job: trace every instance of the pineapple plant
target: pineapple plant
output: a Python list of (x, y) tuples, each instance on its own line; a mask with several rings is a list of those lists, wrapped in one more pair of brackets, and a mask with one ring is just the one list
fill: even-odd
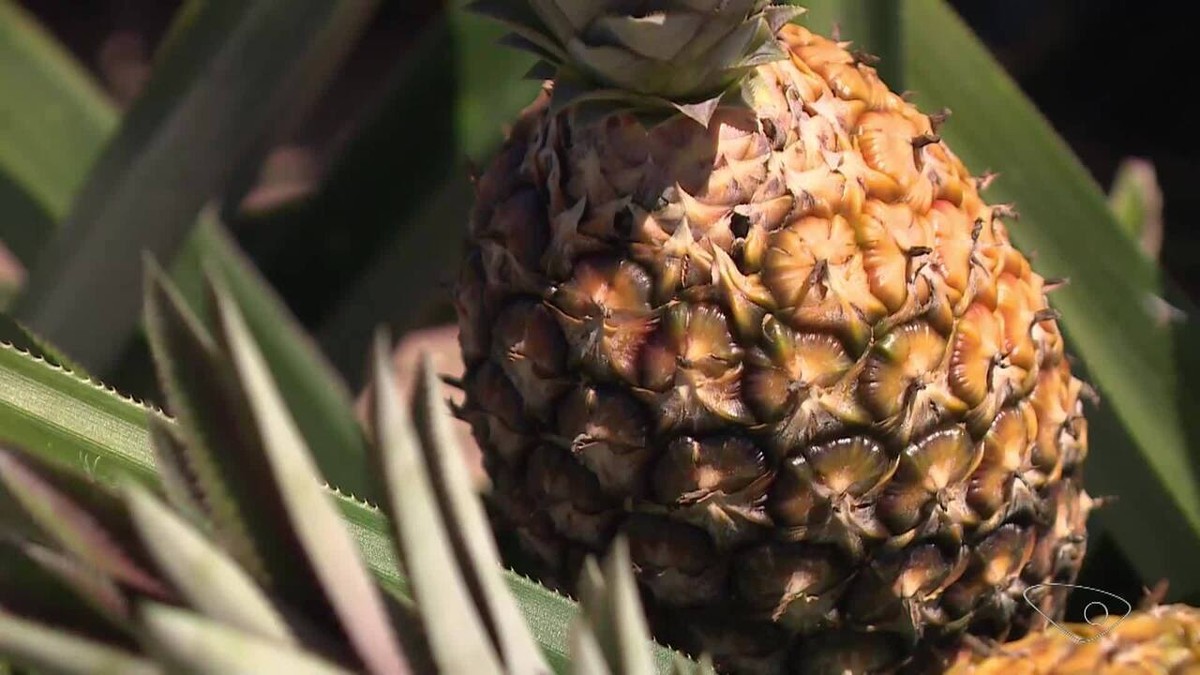
[[(144, 410), (157, 461), (156, 481), (102, 480), (77, 467), (8, 443), (0, 444), (0, 663), (48, 673), (302, 673), (314, 675), (423, 673), (697, 675), (713, 672), (710, 665), (671, 654), (649, 642), (624, 543), (618, 540), (602, 565), (590, 559), (580, 577), (580, 604), (571, 623), (569, 659), (549, 662), (505, 582), (496, 549), (449, 426), (451, 413), (439, 396), (439, 381), (427, 361), (418, 375), (410, 413), (401, 406), (390, 370), (387, 339), (379, 337), (372, 356), (373, 387), (367, 433), (394, 551), (406, 576), (401, 587), (384, 583), (363, 562), (380, 554), (355, 546), (353, 531), (373, 508), (324, 484), (300, 427), (235, 299), (212, 281), (208, 311), (197, 315), (156, 273), (147, 302), (147, 319), (161, 376), (177, 419), (153, 410)], [(343, 522), (348, 508), (361, 514)]]
[(1081, 400), (1088, 388), (1072, 375), (1048, 292), (1054, 288), (1010, 242), (1005, 221), (1017, 217), (1013, 206), (983, 200), (991, 176), (973, 177), (937, 134), (947, 112), (925, 115), (880, 81), (869, 56), (791, 22), (801, 10), (754, 0), (532, 0), (478, 5), (513, 30), (508, 42), (535, 52), (546, 84), (477, 184), (467, 250), (456, 292), (466, 399), (460, 411), (485, 453), (499, 527), (514, 535), (539, 577), (569, 590), (583, 560), (626, 536), (657, 637), (686, 650), (709, 650), (731, 672), (854, 672), (926, 667), (951, 653), (961, 635), (1018, 638), (1062, 613), (1066, 585), (1080, 568), (1091, 501), (1080, 482), (1088, 436)]
[(1200, 610), (1186, 605), (1163, 605), (1133, 613), (1104, 633), (1093, 623), (1065, 624), (1064, 630), (1048, 629), (1011, 643), (969, 650), (947, 671), (948, 675), (1100, 675), (1168, 673), (1186, 675), (1200, 672)]

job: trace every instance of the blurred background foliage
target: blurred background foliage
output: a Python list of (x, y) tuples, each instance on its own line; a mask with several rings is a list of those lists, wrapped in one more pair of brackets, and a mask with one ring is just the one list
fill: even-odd
[[(453, 321), (449, 298), (471, 198), (470, 177), (499, 145), (506, 125), (537, 91), (538, 84), (514, 78), (528, 66), (527, 57), (495, 46), (500, 30), (435, 0), (225, 3), (196, 0), (0, 0), (0, 302), (105, 382), (140, 399), (160, 402), (143, 337), (136, 327), (138, 250), (149, 248), (170, 261), (180, 287), (199, 289), (199, 258), (214, 243), (195, 233), (196, 216), (224, 225), (354, 390), (362, 385), (365, 357), (375, 325), (387, 323), (395, 336)], [(1149, 2), (1133, 11), (1114, 0), (958, 0), (950, 4), (1066, 142), (1098, 186), (1113, 187), (1112, 208), (1131, 240), (1102, 250), (1114, 228), (1045, 230), (1034, 237), (1022, 227), (1045, 227), (1060, 213), (1086, 221), (1100, 204), (1099, 193), (1030, 108), (1000, 100), (983, 127), (991, 93), (1009, 87), (970, 39), (923, 42), (920, 21), (952, 21), (926, 0), (814, 2), (808, 21), (820, 31), (839, 23), (842, 36), (885, 56), (884, 76), (911, 89), (926, 110), (976, 84), (975, 110), (956, 110), (945, 136), (975, 172), (998, 167), (1008, 151), (1039, 163), (999, 179), (999, 190), (1033, 212), (1014, 234), (1047, 244), (1034, 264), (1048, 277), (1067, 260), (1088, 276), (1055, 300), (1066, 305), (1068, 338), (1106, 359), (1083, 364), (1112, 404), (1091, 413), (1093, 458), (1088, 476), (1092, 492), (1129, 495), (1093, 519), (1091, 550), (1081, 582), (1134, 599), (1161, 574), (1172, 575), (1173, 598), (1200, 602), (1200, 502), (1195, 474), (1200, 452), (1194, 317), (1186, 314), (1200, 292), (1200, 236), (1189, 220), (1197, 208), (1200, 142), (1179, 102), (1196, 63), (1185, 6)], [(1166, 327), (1143, 340), (1121, 337), (1131, 313), (1109, 316), (1102, 295), (1106, 277), (1118, 288), (1160, 290), (1141, 298)], [(908, 23), (880, 23), (878, 7)], [(1150, 161), (1129, 169), (1128, 156)], [(159, 198), (162, 208), (135, 208)], [(1145, 263), (1158, 254), (1160, 269)]]

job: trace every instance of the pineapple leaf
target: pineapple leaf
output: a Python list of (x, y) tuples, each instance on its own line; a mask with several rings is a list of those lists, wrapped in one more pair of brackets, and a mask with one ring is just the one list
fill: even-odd
[(35, 622), (19, 618), (0, 609), (0, 652), (17, 664), (34, 669), (66, 675), (88, 675), (96, 673), (121, 673), (125, 675), (156, 675), (161, 672), (155, 665), (122, 650)]
[(117, 115), (102, 91), (78, 62), (15, 0), (0, 0), (0, 60), (5, 70), (0, 82), (0, 138), (0, 214), (0, 240), (26, 265), (31, 263), (68, 209), (75, 192), (110, 133), (116, 128)]
[(122, 397), (94, 382), (0, 342), (0, 440), (13, 444), (46, 461), (75, 466), (101, 481), (110, 483), (123, 476), (149, 482), (154, 480), (154, 468), (147, 451), (146, 416), (165, 419), (159, 412)]
[[(105, 508), (104, 499), (92, 499), (82, 504), (76, 498), (80, 493), (48, 477), (48, 466), (39, 471), (29, 466), (10, 451), (0, 447), (0, 483), (44, 534), (65, 550), (121, 583), (153, 596), (166, 597), (169, 593), (148, 570), (125, 523), (118, 523), (128, 515)], [(91, 495), (99, 496), (104, 494), (98, 490)]]
[(70, 561), (79, 575), (65, 572), (67, 558), (59, 556), (58, 566), (50, 561), (50, 551), (29, 542), (0, 540), (0, 608), (28, 619), (51, 622), (84, 636), (105, 642), (132, 645), (121, 630), (127, 614), (127, 606), (116, 606), (123, 600), (110, 595), (115, 589), (110, 580), (98, 581), (92, 589), (84, 588), (83, 577), (89, 573), (94, 581), (103, 577), (91, 570), (85, 570), (76, 562)]
[[(88, 374), (79, 366), (6, 313), (0, 313), (0, 341), (52, 364), (73, 372), (85, 378)], [(6, 241), (0, 233), (0, 242)]]
[(611, 671), (616, 675), (647, 675), (654, 672), (654, 666), (649, 653), (636, 647), (648, 639), (649, 634), (633, 576), (627, 540), (618, 536), (602, 567), (591, 558), (585, 563), (579, 585), (580, 600), (582, 607), (581, 620), (585, 621), (594, 635)]
[(540, 673), (549, 670), (511, 594), (504, 585), (500, 556), (483, 508), (475, 492), (465, 466), (461, 459), (463, 453), (451, 424), (450, 409), (440, 394), (442, 388), (429, 356), (421, 359), (421, 367), (412, 401), (412, 417), (420, 440), (419, 447), (446, 524), (446, 532), (480, 615), (485, 622), (509, 673)]
[(205, 499), (197, 477), (189, 468), (187, 456), (188, 450), (178, 427), (158, 416), (149, 416), (147, 420), (149, 433), (161, 486), (168, 501), (180, 513), (195, 523), (206, 522), (208, 514), (204, 505)]
[(210, 208), (201, 213), (199, 224), (184, 251), (172, 267), (172, 276), (191, 305), (198, 307), (203, 298), (205, 272), (219, 279), (240, 310), (276, 381), (290, 412), (327, 481), (341, 490), (375, 502), (367, 472), (365, 436), (354, 415), (349, 390), (286, 306), (238, 246)]
[[(148, 408), (121, 397), (107, 389), (6, 346), (0, 344), (0, 437), (36, 457), (81, 470), (103, 483), (114, 484), (127, 477), (152, 485), (155, 480), (155, 464), (147, 424), (151, 416), (178, 430), (179, 424)], [(579, 609), (572, 601), (520, 575), (506, 570), (503, 577), (548, 662), (557, 674), (569, 672), (569, 628)], [(386, 518), (377, 508), (331, 489), (327, 494), (333, 499), (368, 568), (384, 588), (403, 597), (411, 597), (410, 584), (397, 565)], [(652, 646), (658, 673), (672, 673), (675, 653), (656, 645)], [(3, 491), (0, 491), (0, 526), (10, 530), (4, 519)]]
[(572, 675), (612, 675), (600, 646), (586, 621), (578, 619), (572, 624), (571, 633), (571, 641)]
[(1154, 165), (1147, 160), (1136, 158), (1126, 158), (1118, 167), (1108, 197), (1109, 204), (1122, 228), (1136, 240), (1147, 256), (1154, 260), (1158, 260), (1163, 238), (1163, 195), (1158, 183)]
[[(146, 313), (148, 337), (163, 390), (182, 431), (187, 468), (195, 478), (218, 538), (240, 564), (261, 580), (283, 567), (284, 580), (288, 578), (286, 556), (276, 556), (276, 566), (268, 563), (272, 551), (289, 550), (278, 541), (285, 536), (277, 525), (278, 515), (269, 508), (246, 508), (258, 503), (263, 486), (268, 483), (268, 473), (259, 461), (258, 440), (245, 400), (228, 363), (223, 360), (214, 339), (201, 320), (187, 307), (156, 265), (147, 262)], [(262, 533), (261, 539), (251, 533)]]
[(349, 675), (350, 672), (303, 651), (251, 634), (184, 610), (148, 602), (141, 608), (140, 617), (150, 649), (188, 673), (220, 675), (230, 674), (285, 673), (292, 675)]
[(222, 287), (213, 290), (223, 330), (224, 341), (235, 366), (261, 440), (260, 450), (271, 470), (284, 515), (300, 547), (290, 564), (306, 559), (340, 624), (367, 669), (373, 673), (395, 673), (408, 671), (406, 659), (400, 650), (381, 593), (361, 563), (360, 554), (323, 488), (318, 470), (256, 344), (234, 301)]
[(394, 540), (410, 578), (414, 595), (421, 609), (427, 637), (434, 660), (442, 672), (502, 673), (502, 667), (478, 612), (473, 603), (454, 555), (429, 474), (418, 447), (419, 440), (411, 422), (399, 404), (397, 391), (391, 376), (389, 342), (381, 335), (377, 340), (373, 356), (375, 430), (379, 455), (376, 459), (395, 534)]
[(345, 30), (346, 16), (368, 18), (375, 4), (351, 0), (268, 0), (256, 3), (199, 2), (181, 15), (188, 26), (174, 31), (147, 86), (75, 200), (70, 214), (41, 254), (17, 306), (18, 317), (91, 369), (102, 371), (119, 356), (138, 319), (138, 294), (128, 292), (141, 284), (139, 253), (144, 250), (169, 258), (184, 241), (201, 207), (228, 182), (232, 169), (256, 150), (258, 138), (272, 132), (291, 105), (304, 102), (332, 71), (330, 64), (315, 65), (345, 53), (343, 42), (357, 32)]
[[(1200, 377), (1200, 361), (1193, 346), (1200, 340), (1200, 310), (1166, 280), (1114, 218), (1097, 184), (1037, 110), (950, 7), (941, 0), (913, 0), (901, 3), (906, 82), (924, 109), (952, 108), (956, 114), (938, 132), (974, 172), (991, 168), (1001, 175), (985, 194), (991, 202), (1015, 201), (1023, 217), (1009, 228), (1012, 238), (1024, 251), (1037, 251), (1034, 267), (1046, 278), (1069, 278), (1071, 283), (1052, 294), (1052, 305), (1061, 312), (1068, 344), (1086, 367), (1086, 374), (1104, 398), (1104, 406), (1088, 413), (1090, 444), (1086, 480), (1089, 493), (1121, 497), (1093, 517), (1104, 522), (1144, 579), (1171, 579), (1171, 593), (1181, 598), (1200, 589), (1200, 546), (1200, 467), (1195, 449), (1200, 429), (1200, 400), (1192, 394)], [(1154, 514), (1154, 527), (1146, 527), (1146, 514)]]
[(126, 628), (131, 611), (127, 598), (113, 580), (89, 564), (36, 543), (24, 542), (19, 545), (25, 557), (46, 574), (70, 590), (93, 610), (113, 625)]
[(200, 533), (163, 505), (144, 488), (131, 483), (124, 488), (124, 496), (135, 525), (157, 566), (192, 606), (214, 619), (235, 628), (284, 644), (294, 644), (291, 633), (283, 619), (245, 571)]

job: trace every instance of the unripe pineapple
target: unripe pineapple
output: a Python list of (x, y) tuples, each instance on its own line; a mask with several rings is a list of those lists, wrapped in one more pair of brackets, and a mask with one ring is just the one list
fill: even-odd
[(975, 653), (968, 652), (948, 671), (948, 675), (1155, 675), (1166, 673), (1177, 675), (1195, 675), (1200, 672), (1200, 610), (1184, 605), (1168, 605), (1134, 613), (1101, 635), (1102, 628), (1088, 624), (1066, 624), (1060, 629), (1050, 628), (1017, 641)]
[[(981, 200), (981, 186), (936, 135), (937, 122), (894, 93), (847, 46), (788, 23), (798, 11), (753, 0), (529, 0), (492, 11), (515, 28), (515, 41), (541, 55), (554, 81), (521, 118), (499, 156), (479, 179), (468, 252), (456, 292), (467, 396), (463, 411), (483, 449), (501, 521), (543, 565), (542, 578), (571, 581), (581, 560), (625, 532), (658, 637), (682, 648), (712, 652), (724, 668), (747, 672), (835, 672), (895, 668), (949, 648), (962, 632), (1014, 638), (1045, 621), (1022, 596), (1032, 585), (1073, 580), (1084, 552), (1089, 501), (1079, 482), (1087, 442), (1080, 381), (1071, 376), (1044, 281), (1009, 241), (1004, 222), (1013, 211)], [(1061, 613), (1064, 590), (1030, 593), (1048, 617)]]

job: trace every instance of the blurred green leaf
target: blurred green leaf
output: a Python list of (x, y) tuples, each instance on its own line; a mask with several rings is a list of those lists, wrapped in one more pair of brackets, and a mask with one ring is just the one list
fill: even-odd
[(156, 499), (144, 488), (129, 483), (124, 489), (124, 496), (140, 538), (159, 569), (186, 598), (189, 603), (212, 618), (235, 628), (285, 644), (295, 644), (291, 632), (283, 619), (249, 576), (216, 545)]
[[(486, 622), (507, 671), (514, 673), (544, 673), (546, 666), (512, 596), (504, 586), (502, 572), (503, 566), (486, 513), (475, 489), (463, 458), (463, 449), (453, 428), (450, 409), (442, 395), (443, 387), (430, 358), (427, 354), (422, 358), (420, 372), (412, 397), (410, 415), (420, 441), (418, 445), (446, 525), (445, 531), (480, 614)], [(385, 373), (377, 371), (377, 378)]]
[(136, 656), (78, 636), (14, 616), (0, 609), (0, 653), (11, 656), (15, 663), (41, 671), (57, 673), (64, 675), (89, 675), (97, 673), (120, 673), (130, 675), (156, 675), (160, 672), (157, 667)]
[(66, 214), (76, 191), (118, 121), (112, 105), (81, 65), (14, 0), (0, 0), (0, 239), (28, 266), (51, 234), (56, 223)]
[[(6, 491), (45, 535), (62, 549), (79, 559), (88, 561), (95, 569), (124, 584), (153, 596), (163, 596), (166, 592), (134, 552), (132, 541), (98, 518), (96, 511), (80, 503), (42, 472), (34, 470), (15, 454), (7, 449), (0, 448), (0, 488)], [(91, 492), (89, 496), (101, 496), (95, 492)]]
[(379, 466), (379, 476), (394, 534), (393, 539), (411, 581), (413, 593), (421, 609), (421, 616), (431, 653), (439, 671), (501, 675), (503, 671), (499, 657), (489, 639), (480, 611), (473, 602), (459, 563), (455, 558), (446, 523), (442, 516), (432, 482), (418, 446), (420, 441), (412, 422), (401, 405), (392, 373), (389, 341), (382, 337), (376, 340), (372, 361), (374, 378), (373, 401), (377, 455), (373, 462)]
[[(1200, 341), (1200, 312), (1162, 280), (1160, 273), (1116, 221), (1099, 188), (1075, 156), (944, 0), (912, 0), (902, 3), (906, 82), (925, 111), (949, 106), (956, 114), (939, 133), (973, 171), (996, 170), (1002, 174), (985, 196), (992, 202), (1015, 201), (1023, 217), (1009, 228), (1020, 249), (1035, 255), (1035, 268), (1046, 277), (1070, 277), (1071, 283), (1050, 299), (1062, 314), (1071, 347), (1106, 400), (1100, 412), (1089, 412), (1092, 429), (1086, 483), (1092, 494), (1117, 494), (1121, 499), (1099, 513), (1145, 579), (1170, 578), (1172, 592), (1184, 595), (1200, 588), (1200, 494), (1195, 447), (1200, 447), (1200, 409), (1197, 405), (1200, 365), (1193, 346)], [(1188, 315), (1183, 323), (1164, 320), (1163, 298)]]
[(294, 103), (306, 100), (325, 83), (313, 73), (328, 75), (330, 67), (322, 62), (344, 52), (344, 46), (329, 37), (331, 32), (349, 40), (357, 31), (345, 29), (349, 16), (359, 28), (371, 14), (375, 4), (358, 0), (266, 0), (256, 3), (207, 2), (182, 13), (187, 28), (175, 29), (154, 75), (75, 202), (70, 216), (32, 269), (26, 293), (18, 302), (18, 316), (88, 367), (104, 369), (119, 355), (139, 316), (138, 293), (128, 292), (141, 286), (141, 253), (146, 250), (169, 259), (185, 238), (201, 206), (220, 191), (236, 167)]
[[(292, 565), (308, 562), (344, 633), (369, 672), (397, 673), (408, 671), (407, 660), (401, 652), (382, 596), (361, 563), (360, 552), (330, 502), (318, 469), (306, 445), (234, 300), (222, 288), (216, 287), (215, 298), (223, 330), (224, 344), (235, 366), (240, 383), (252, 412), (261, 448), (288, 521), (283, 527), (293, 532), (299, 546)], [(264, 533), (257, 531), (256, 540)]]
[(286, 673), (290, 675), (351, 675), (349, 671), (283, 644), (240, 631), (190, 612), (165, 605), (148, 603), (142, 606), (141, 621), (145, 628), (145, 635), (152, 648), (179, 667), (180, 672), (217, 675), (235, 674), (254, 675), (258, 673)]
[(1118, 221), (1139, 245), (1147, 256), (1154, 260), (1158, 259), (1163, 237), (1163, 196), (1157, 180), (1154, 165), (1147, 160), (1136, 158), (1126, 158), (1118, 167), (1108, 197), (1109, 205)]
[[(155, 480), (154, 457), (145, 423), (149, 414), (171, 425), (165, 418), (112, 392), (8, 347), (0, 344), (0, 437), (32, 451), (36, 455), (114, 483), (128, 476), (153, 484)], [(568, 672), (569, 627), (578, 610), (573, 602), (520, 575), (505, 570), (504, 581), (516, 599), (535, 639), (557, 673)], [(377, 508), (332, 490), (326, 492), (334, 501), (345, 524), (356, 541), (367, 566), (385, 588), (404, 597), (412, 597), (408, 583), (399, 570), (392, 547), (387, 520)], [(674, 653), (656, 645), (654, 658), (660, 672), (669, 674)]]

